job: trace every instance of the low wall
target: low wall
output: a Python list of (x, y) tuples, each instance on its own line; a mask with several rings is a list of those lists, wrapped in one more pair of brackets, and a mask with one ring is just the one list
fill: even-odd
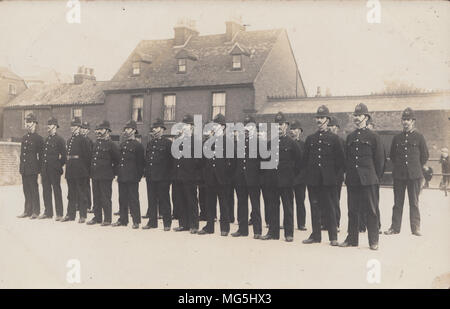
[(19, 172), (20, 154), (20, 150), (21, 144), (13, 142), (0, 142), (0, 186), (7, 185), (16, 185), (21, 183), (21, 176)]

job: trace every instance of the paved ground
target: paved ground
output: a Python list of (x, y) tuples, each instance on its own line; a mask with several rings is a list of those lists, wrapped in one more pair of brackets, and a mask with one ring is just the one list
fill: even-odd
[[(434, 280), (442, 287), (450, 287), (450, 197), (445, 198), (442, 192), (427, 190), (421, 196), (422, 227), (423, 237), (412, 236), (409, 227), (409, 212), (407, 207), (404, 212), (403, 229), (400, 235), (380, 237), (380, 250), (375, 252), (368, 249), (367, 234), (360, 235), (360, 248), (338, 248), (329, 246), (324, 231), (322, 244), (304, 245), (300, 242), (310, 234), (310, 218), (309, 205), (307, 211), (307, 232), (295, 231), (294, 242), (254, 240), (250, 237), (242, 238), (222, 237), (218, 234), (205, 236), (191, 235), (187, 233), (164, 232), (161, 227), (157, 230), (132, 230), (130, 226), (117, 228), (81, 225), (75, 222), (62, 223), (51, 220), (16, 219), (23, 209), (23, 195), (21, 186), (0, 187), (0, 288), (214, 288), (431, 288)], [(389, 226), (393, 196), (391, 189), (382, 189), (381, 211), (383, 230)], [(67, 262), (72, 259), (79, 259), (81, 283), (67, 283), (67, 273), (74, 267), (67, 268)], [(369, 270), (375, 271), (376, 267), (366, 265), (371, 258), (380, 262), (380, 283), (368, 283), (367, 276)], [(341, 205), (344, 231), (347, 226), (346, 196), (344, 187)], [(141, 187), (142, 212), (147, 206), (143, 181)], [(117, 188), (115, 183), (113, 195), (113, 209), (117, 210)], [(342, 231), (339, 235), (340, 242), (346, 237)], [(232, 231), (237, 230), (237, 224), (232, 224)], [(64, 185), (63, 194), (67, 192)]]

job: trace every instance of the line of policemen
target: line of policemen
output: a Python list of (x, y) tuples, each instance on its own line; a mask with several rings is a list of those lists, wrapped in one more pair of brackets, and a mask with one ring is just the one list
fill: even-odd
[[(226, 118), (220, 114), (213, 119), (213, 127), (209, 136), (195, 137), (193, 115), (185, 115), (177, 138), (179, 155), (172, 153), (172, 139), (163, 134), (167, 127), (160, 118), (150, 126), (150, 138), (145, 149), (136, 138), (138, 124), (130, 119), (123, 128), (123, 140), (118, 147), (112, 140), (110, 124), (106, 120), (95, 127), (96, 141), (92, 142), (87, 136), (88, 126), (76, 118), (71, 122), (72, 135), (66, 142), (57, 134), (58, 122), (53, 116), (47, 121), (48, 135), (45, 140), (36, 133), (37, 120), (34, 114), (29, 114), (26, 119), (27, 134), (22, 139), (20, 163), (25, 199), (24, 213), (18, 217), (53, 218), (52, 191), (55, 201), (56, 221), (74, 221), (78, 210), (80, 223), (86, 222), (90, 201), (92, 179), (93, 209), (94, 216), (87, 224), (127, 226), (131, 215), (133, 229), (139, 228), (141, 221), (139, 194), (138, 189), (141, 178), (146, 177), (148, 205), (148, 222), (142, 229), (158, 228), (158, 213), (162, 218), (164, 230), (170, 231), (173, 217), (180, 223), (173, 230), (202, 235), (213, 234), (217, 215), (217, 200), (220, 210), (220, 234), (226, 237), (230, 232), (230, 223), (234, 221), (234, 191), (237, 196), (237, 210), (238, 230), (232, 233), (233, 237), (248, 236), (252, 224), (254, 238), (263, 240), (278, 239), (283, 228), (286, 242), (293, 242), (294, 226), (294, 195), (296, 203), (297, 229), (306, 230), (305, 194), (307, 190), (311, 209), (312, 232), (303, 244), (320, 243), (324, 226), (327, 231), (331, 246), (349, 247), (358, 246), (361, 227), (367, 228), (370, 248), (377, 251), (380, 231), (379, 186), (384, 172), (386, 153), (379, 137), (368, 125), (371, 119), (367, 106), (361, 102), (355, 108), (353, 119), (356, 129), (344, 140), (337, 135), (339, 124), (325, 105), (320, 106), (314, 116), (318, 130), (303, 141), (301, 137), (303, 130), (299, 121), (290, 124), (280, 111), (273, 120), (279, 125), (278, 140), (259, 131), (254, 118), (248, 114), (244, 120), (245, 136), (226, 134)], [(385, 235), (399, 234), (406, 189), (409, 197), (411, 232), (420, 237), (419, 193), (423, 167), (428, 159), (428, 151), (424, 137), (415, 128), (415, 114), (410, 107), (402, 112), (403, 132), (393, 138), (389, 156), (393, 163), (394, 197), (392, 224)], [(345, 241), (338, 244), (340, 213), (340, 193), (344, 180), (347, 188), (348, 204), (348, 229)], [(269, 149), (277, 150), (276, 165), (267, 169), (261, 169), (261, 164), (274, 158), (263, 158), (259, 152), (259, 143), (265, 143)], [(117, 176), (119, 196), (119, 219), (112, 224), (112, 181)], [(63, 205), (60, 183), (64, 164), (68, 188), (67, 215), (63, 217)], [(41, 216), (37, 176), (41, 174), (45, 211)], [(212, 155), (195, 157), (195, 143), (212, 150)], [(269, 231), (262, 236), (261, 193), (264, 201), (264, 218)], [(227, 157), (227, 146), (234, 142), (234, 158)], [(237, 156), (238, 145), (244, 145), (243, 156)], [(257, 144), (257, 156), (250, 155), (250, 149)], [(283, 206), (283, 227), (280, 226), (280, 206)], [(200, 229), (199, 220), (204, 219), (207, 223)], [(252, 211), (249, 216), (249, 199)]]

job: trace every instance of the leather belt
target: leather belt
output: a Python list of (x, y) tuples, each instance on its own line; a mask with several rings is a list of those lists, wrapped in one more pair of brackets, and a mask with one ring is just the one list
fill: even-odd
[(79, 159), (79, 155), (69, 155), (68, 157), (69, 161), (71, 159)]

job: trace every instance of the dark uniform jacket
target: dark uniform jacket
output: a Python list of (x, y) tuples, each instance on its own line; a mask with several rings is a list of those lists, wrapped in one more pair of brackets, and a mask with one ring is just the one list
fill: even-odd
[(344, 151), (338, 136), (330, 131), (318, 131), (315, 133), (308, 136), (305, 142), (305, 159), (303, 160), (306, 176), (307, 174), (306, 183), (308, 185), (337, 185), (340, 170), (344, 168)]
[(19, 168), (20, 174), (25, 175), (34, 175), (39, 174), (41, 169), (42, 151), (44, 142), (42, 137), (36, 133), (28, 133), (23, 136), (21, 143), (20, 165)]
[(90, 146), (86, 139), (81, 134), (77, 134), (71, 136), (67, 141), (67, 155), (66, 172), (65, 176), (67, 179), (74, 178), (82, 178), (89, 177), (90, 170), (91, 156), (92, 155)]
[(171, 172), (172, 164), (172, 159), (171, 148), (172, 142), (166, 137), (162, 137), (160, 138), (153, 138), (147, 143), (145, 161), (146, 161), (145, 170), (145, 176), (153, 181), (169, 181)]
[(274, 144), (274, 140), (270, 140), (268, 147), (277, 147), (279, 154), (277, 167), (274, 169), (266, 169), (263, 173), (263, 186), (290, 187), (294, 186), (294, 181), (300, 172), (301, 167), (302, 155), (300, 148), (297, 142), (292, 139), (291, 137), (286, 135), (287, 136), (280, 136), (278, 145)]
[[(245, 158), (238, 158), (237, 155), (238, 153), (237, 148), (239, 144), (236, 141), (235, 145), (236, 163), (235, 171), (233, 179), (233, 183), (239, 186), (258, 187), (260, 184), (260, 179), (261, 175), (260, 170), (261, 159), (259, 155), (259, 139), (256, 135), (251, 137), (246, 136), (244, 139), (244, 150)], [(254, 143), (257, 148), (256, 151), (256, 158), (250, 158), (250, 146)]]
[(42, 175), (44, 176), (48, 173), (55, 173), (62, 176), (63, 171), (63, 167), (66, 162), (66, 147), (64, 139), (60, 135), (55, 134), (55, 135), (47, 137), (45, 141), (43, 150), (42, 167)]
[(93, 146), (93, 151), (91, 163), (91, 175), (92, 179), (99, 180), (112, 180), (115, 175), (115, 171), (119, 162), (120, 158), (119, 150), (117, 145), (109, 139), (97, 139)]
[[(295, 178), (294, 181), (294, 185), (305, 184), (305, 181), (307, 177), (306, 173), (306, 169), (303, 167)], [(297, 143), (299, 147), (301, 154), (302, 158), (304, 157), (305, 149), (305, 143), (303, 140), (299, 139), (294, 141), (298, 142)]]
[[(178, 158), (172, 156), (173, 160), (172, 159), (173, 164), (172, 171), (172, 180), (177, 181), (192, 183), (196, 184), (200, 182), (201, 177), (202, 165), (202, 158), (194, 158), (194, 150), (195, 140), (193, 135), (191, 138), (191, 154), (190, 158), (186, 158), (182, 156)], [(183, 144), (179, 148), (181, 152), (184, 146)]]
[(144, 174), (145, 162), (144, 153), (144, 149), (141, 143), (136, 140), (131, 140), (129, 139), (124, 141), (120, 145), (120, 157), (118, 167), (118, 182), (127, 182), (132, 183), (139, 182)]
[[(217, 153), (211, 158), (203, 157), (203, 177), (206, 185), (216, 184), (225, 185), (231, 184), (233, 175), (235, 170), (236, 163), (233, 158), (226, 158), (227, 139), (225, 135), (223, 135), (223, 146), (220, 150), (215, 144), (210, 147), (215, 153), (221, 151), (221, 156)], [(234, 143), (234, 141), (227, 141), (230, 143)]]
[(379, 136), (379, 135), (369, 129), (366, 128), (362, 129), (357, 129), (348, 135), (345, 146), (346, 164), (346, 185), (370, 185), (379, 184), (383, 173), (385, 157), (384, 152), (384, 148)]
[(413, 132), (403, 132), (395, 136), (392, 141), (390, 153), (390, 159), (393, 164), (393, 178), (398, 179), (418, 179), (423, 177), (422, 168), (429, 158), (429, 152), (423, 135), (414, 130)]

